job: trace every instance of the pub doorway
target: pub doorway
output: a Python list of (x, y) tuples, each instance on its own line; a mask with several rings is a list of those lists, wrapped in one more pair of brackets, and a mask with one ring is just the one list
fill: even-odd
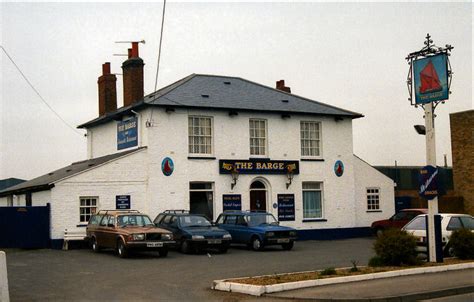
[(214, 207), (213, 188), (213, 183), (209, 182), (190, 182), (190, 214), (201, 214), (207, 217), (209, 220), (213, 221), (214, 217), (213, 212)]
[(250, 210), (253, 211), (266, 211), (267, 197), (267, 189), (264, 183), (265, 182), (263, 182), (259, 180), (254, 180), (256, 181), (253, 181), (250, 187)]

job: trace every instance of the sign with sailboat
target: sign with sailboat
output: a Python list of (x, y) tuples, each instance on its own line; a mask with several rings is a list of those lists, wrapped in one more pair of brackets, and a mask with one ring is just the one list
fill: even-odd
[(445, 53), (436, 55), (417, 60), (413, 62), (413, 66), (415, 90), (415, 100), (416, 104), (423, 104), (438, 101), (447, 100), (449, 96), (448, 78), (447, 57)]

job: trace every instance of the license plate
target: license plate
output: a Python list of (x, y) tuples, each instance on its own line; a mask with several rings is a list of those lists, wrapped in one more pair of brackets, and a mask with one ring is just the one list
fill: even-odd
[(163, 245), (163, 243), (161, 242), (149, 242), (148, 244), (147, 242), (147, 247), (162, 247)]
[(210, 239), (206, 242), (208, 242), (208, 244), (220, 244), (222, 243), (221, 239)]
[(289, 243), (290, 240), (287, 238), (283, 238), (285, 239), (278, 239), (277, 242), (280, 243)]

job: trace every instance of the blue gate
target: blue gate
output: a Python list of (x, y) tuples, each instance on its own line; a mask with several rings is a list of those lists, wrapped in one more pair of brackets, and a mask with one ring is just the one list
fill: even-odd
[(50, 247), (50, 205), (49, 203), (45, 206), (5, 207), (0, 207), (0, 248), (46, 248)]

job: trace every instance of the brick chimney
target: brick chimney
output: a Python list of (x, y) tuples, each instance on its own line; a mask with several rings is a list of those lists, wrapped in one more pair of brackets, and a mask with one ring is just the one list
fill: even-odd
[(111, 74), (110, 62), (107, 62), (102, 65), (102, 75), (98, 79), (99, 104), (99, 116), (105, 115), (105, 114), (116, 110), (117, 108), (116, 80), (118, 80), (114, 74)]
[(144, 95), (144, 87), (143, 68), (144, 64), (138, 53), (138, 42), (132, 42), (132, 49), (128, 49), (128, 59), (122, 64), (123, 74), (123, 78), (124, 106), (128, 106), (142, 99)]
[(291, 89), (290, 87), (286, 87), (285, 85), (285, 81), (283, 80), (281, 80), (276, 82), (276, 89), (290, 93), (291, 93)]

